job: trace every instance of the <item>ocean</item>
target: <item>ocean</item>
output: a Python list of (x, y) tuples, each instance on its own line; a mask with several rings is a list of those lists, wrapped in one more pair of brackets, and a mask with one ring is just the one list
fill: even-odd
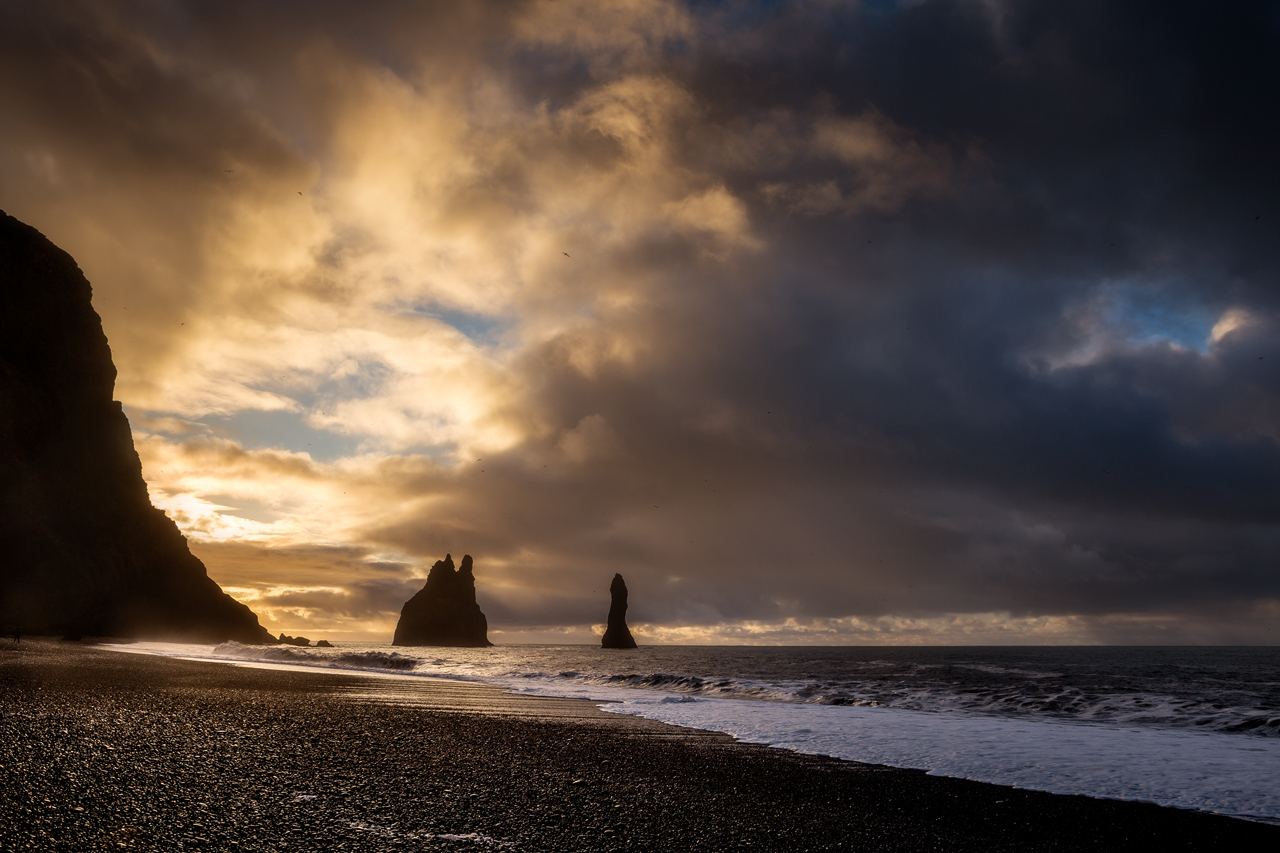
[(410, 648), (345, 642), (332, 649), (267, 646), (137, 643), (119, 649), (188, 658), (305, 666), (400, 675), (408, 679), (442, 678), (495, 684), (517, 694), (590, 699), (607, 711), (727, 733), (745, 742), (1048, 792), (1151, 802), (1280, 824), (1280, 649), (1203, 647), (647, 647), (632, 651), (611, 651), (583, 645), (514, 645), (483, 649)]

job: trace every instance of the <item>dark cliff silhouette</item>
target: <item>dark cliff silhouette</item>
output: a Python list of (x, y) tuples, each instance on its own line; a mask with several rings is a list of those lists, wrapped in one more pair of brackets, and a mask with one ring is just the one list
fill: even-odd
[(629, 630), (625, 620), (628, 604), (628, 591), (621, 574), (615, 574), (610, 587), (611, 602), (606, 630), (602, 639), (602, 648), (619, 649), (636, 649), (637, 645)]
[(0, 211), (0, 622), (23, 624), (26, 633), (187, 638), (191, 640), (261, 642), (271, 638), (250, 609), (225, 594), (189, 550), (185, 538), (168, 516), (151, 504), (127, 420), (113, 394), (116, 372), (100, 319), (91, 304), (91, 287), (73, 259), (34, 229)]
[(466, 554), (456, 572), (450, 554), (445, 559), (434, 564), (423, 588), (404, 604), (393, 638), (393, 645), (418, 646), (486, 647), (494, 645), (487, 640), (487, 621), (476, 600), (472, 557)]

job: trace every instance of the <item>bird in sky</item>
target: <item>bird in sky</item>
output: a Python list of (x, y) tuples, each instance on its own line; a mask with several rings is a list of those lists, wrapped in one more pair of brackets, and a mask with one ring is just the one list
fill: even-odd
[(570, 257), (570, 255), (568, 253), (564, 252), (561, 253), (566, 257)]

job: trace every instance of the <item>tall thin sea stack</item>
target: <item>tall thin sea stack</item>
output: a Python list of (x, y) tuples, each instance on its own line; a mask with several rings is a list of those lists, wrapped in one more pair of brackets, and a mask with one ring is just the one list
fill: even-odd
[(637, 645), (629, 630), (625, 620), (628, 604), (628, 591), (621, 574), (615, 574), (610, 587), (611, 601), (606, 630), (602, 639), (602, 648), (617, 649), (636, 649)]
[(476, 600), (472, 556), (464, 555), (460, 568), (456, 571), (451, 556), (447, 554), (445, 559), (434, 564), (422, 589), (404, 604), (393, 638), (393, 645), (410, 646), (488, 647), (493, 645), (487, 638), (487, 621)]
[(91, 304), (91, 286), (73, 259), (34, 229), (0, 211), (0, 623), (22, 626), (27, 633), (166, 637), (208, 641), (267, 642), (271, 638), (252, 611), (223, 592), (192, 553), (174, 522), (152, 505), (122, 405), (113, 400), (116, 371), (99, 316)]

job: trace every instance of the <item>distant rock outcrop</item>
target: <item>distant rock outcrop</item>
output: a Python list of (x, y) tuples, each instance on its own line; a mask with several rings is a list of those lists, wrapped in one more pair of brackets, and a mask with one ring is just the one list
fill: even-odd
[(636, 649), (637, 645), (629, 630), (625, 620), (628, 604), (628, 591), (621, 574), (615, 574), (610, 587), (611, 601), (606, 630), (602, 639), (602, 648), (617, 649)]
[(477, 604), (471, 555), (464, 556), (460, 567), (456, 572), (450, 554), (445, 559), (435, 563), (429, 573), (425, 586), (404, 605), (393, 638), (393, 645), (413, 646), (489, 647), (493, 645), (487, 638), (487, 620)]
[(73, 259), (34, 229), (0, 212), (0, 623), (23, 625), (26, 632), (86, 636), (142, 636), (256, 642), (271, 640), (251, 610), (224, 593), (189, 550), (182, 534), (165, 513), (151, 505), (127, 419), (113, 395), (116, 372), (100, 320), (91, 303), (91, 287)]

